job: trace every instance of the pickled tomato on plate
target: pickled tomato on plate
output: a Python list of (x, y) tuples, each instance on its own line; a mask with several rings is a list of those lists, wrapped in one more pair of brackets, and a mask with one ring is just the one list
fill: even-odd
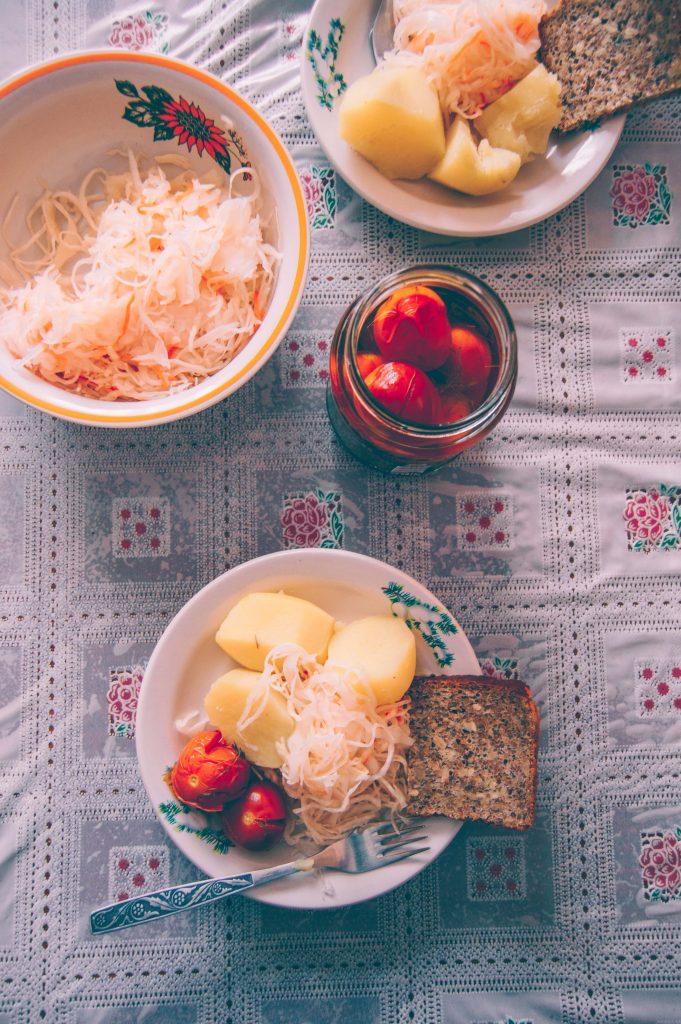
[(227, 836), (236, 844), (251, 850), (266, 849), (275, 844), (284, 832), (287, 813), (285, 801), (281, 790), (273, 783), (263, 780), (252, 784), (240, 798), (227, 806), (221, 815), (222, 825)]
[(236, 749), (224, 741), (218, 730), (201, 732), (189, 739), (178, 758), (170, 773), (170, 785), (176, 797), (185, 805), (207, 811), (219, 811), (230, 801), (238, 797), (246, 788), (250, 775), (250, 767), (247, 761), (239, 755)]

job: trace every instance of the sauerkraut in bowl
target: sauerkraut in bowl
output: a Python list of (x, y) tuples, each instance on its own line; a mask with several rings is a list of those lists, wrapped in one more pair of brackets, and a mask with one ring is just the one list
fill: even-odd
[(207, 408), (245, 383), (276, 350), (299, 304), (307, 266), (308, 240), (304, 203), (294, 168), (280, 140), (252, 107), (212, 76), (167, 58), (109, 52), (77, 55), (31, 69), (0, 88), (0, 142), (3, 146), (5, 191), (0, 202), (0, 385), (23, 401), (63, 418), (108, 426), (157, 424)]

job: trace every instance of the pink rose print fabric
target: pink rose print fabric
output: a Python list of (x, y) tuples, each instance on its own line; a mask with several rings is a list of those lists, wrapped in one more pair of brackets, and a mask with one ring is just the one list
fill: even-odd
[(515, 679), (519, 678), (517, 658), (501, 658), (497, 656), (493, 656), (480, 659), (481, 673), (489, 678), (495, 678), (503, 680)]
[(658, 488), (642, 489), (627, 489), (623, 515), (627, 536), (629, 550), (644, 553), (649, 553), (656, 550), (678, 550), (681, 544), (681, 488), (674, 486), (669, 487), (662, 484)]
[(155, 13), (149, 10), (143, 13), (132, 14), (114, 21), (108, 39), (109, 45), (116, 48), (134, 51), (153, 50), (166, 54), (169, 50), (169, 44), (165, 37), (168, 24), (168, 15), (163, 12)]
[(667, 903), (681, 899), (681, 827), (671, 829), (641, 832), (641, 851), (639, 861), (641, 872), (644, 899), (651, 902), (660, 902)]
[(136, 714), (144, 670), (144, 666), (140, 665), (116, 667), (110, 669), (109, 687), (107, 691), (108, 725), (108, 735), (117, 737), (134, 738)]
[(326, 166), (313, 166), (300, 169), (299, 175), (305, 200), (308, 218), (312, 229), (316, 230), (333, 228), (335, 224), (335, 218), (337, 206), (337, 196), (335, 172), (333, 168)]
[(633, 229), (645, 225), (668, 224), (670, 220), (670, 211), (672, 195), (668, 186), (666, 168), (662, 165), (652, 165), (646, 162), (642, 165), (614, 165), (613, 170), (613, 181), (609, 194), (611, 198), (614, 222), (615, 226), (625, 226)]
[(344, 528), (341, 505), (341, 495), (336, 492), (327, 492), (318, 489), (309, 492), (285, 495), (281, 515), (281, 523), (283, 543), (284, 548), (342, 548)]

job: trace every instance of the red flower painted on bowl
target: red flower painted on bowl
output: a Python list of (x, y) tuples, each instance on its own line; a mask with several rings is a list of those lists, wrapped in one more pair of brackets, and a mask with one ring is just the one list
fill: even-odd
[(650, 209), (651, 202), (656, 192), (656, 182), (654, 176), (647, 173), (645, 169), (639, 165), (629, 170), (624, 170), (614, 179), (610, 194), (613, 200), (614, 209), (625, 216), (629, 216), (640, 222), (646, 219)]
[(315, 495), (309, 494), (303, 497), (293, 499), (282, 512), (281, 519), (284, 538), (291, 544), (298, 547), (316, 547), (320, 545), (327, 526), (328, 518), (327, 508)]
[(656, 489), (649, 491), (638, 491), (630, 493), (627, 499), (623, 515), (626, 523), (626, 529), (631, 542), (638, 540), (655, 544), (662, 534), (669, 520), (669, 505), (666, 497), (661, 497)]
[(205, 150), (214, 160), (218, 154), (227, 157), (227, 140), (223, 131), (217, 127), (212, 119), (208, 119), (200, 107), (180, 97), (179, 101), (174, 100), (162, 102), (163, 111), (159, 116), (172, 130), (180, 144), (186, 144), (190, 151), (195, 144), (199, 156)]
[(663, 835), (650, 838), (640, 854), (640, 864), (644, 881), (649, 888), (654, 887), (666, 896), (674, 898), (681, 889), (681, 845), (676, 835), (670, 831), (666, 831)]

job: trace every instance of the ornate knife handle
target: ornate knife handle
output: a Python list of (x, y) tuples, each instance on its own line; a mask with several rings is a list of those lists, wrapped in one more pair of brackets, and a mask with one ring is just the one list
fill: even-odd
[(255, 884), (253, 876), (249, 873), (226, 878), (208, 879), (168, 888), (145, 894), (98, 909), (90, 915), (90, 926), (93, 934), (107, 933), (135, 926), (189, 909), (212, 903), (250, 888)]

